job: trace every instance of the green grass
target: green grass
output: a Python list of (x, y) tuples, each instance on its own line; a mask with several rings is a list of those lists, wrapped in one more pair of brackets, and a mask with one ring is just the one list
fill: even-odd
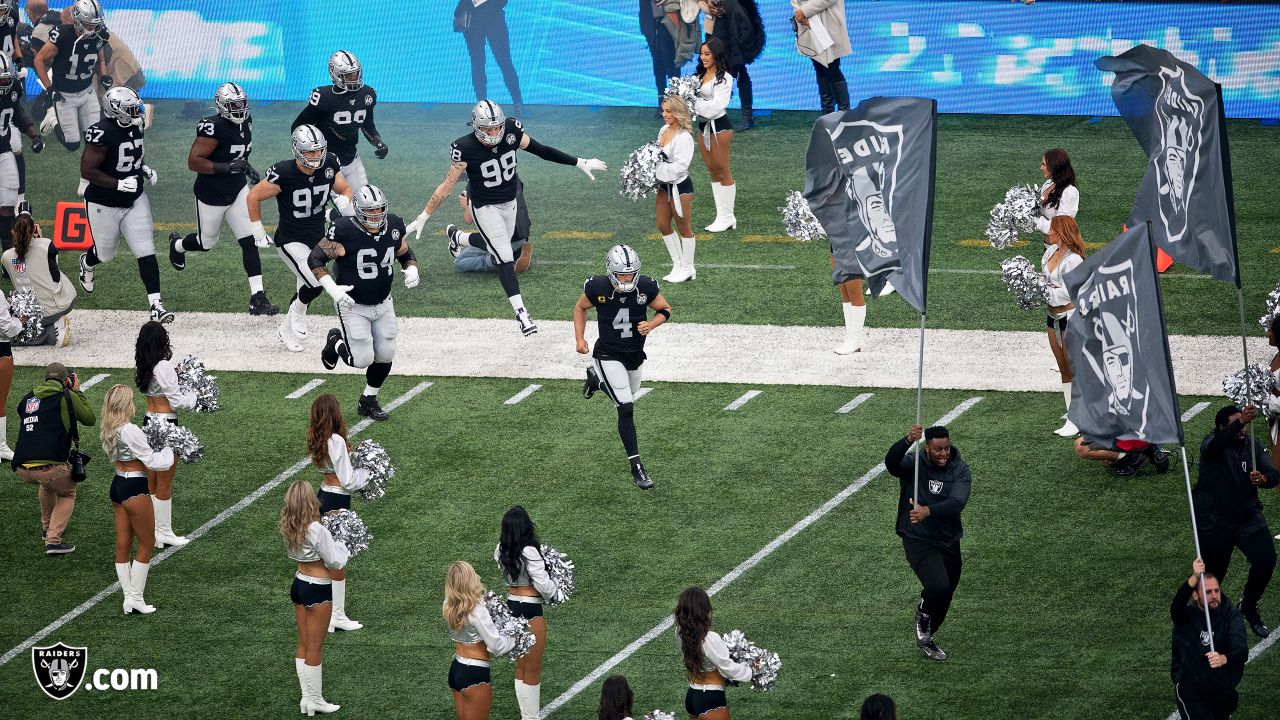
[[(367, 629), (327, 638), (325, 696), (343, 705), (341, 718), (451, 718), (452, 702), (444, 681), (452, 651), (439, 616), (444, 570), (453, 559), (470, 559), (490, 586), (500, 586), (491, 555), (503, 510), (518, 502), (529, 508), (544, 540), (567, 552), (578, 566), (578, 594), (547, 613), (550, 636), (543, 676), (544, 704), (664, 618), (686, 585), (709, 585), (873, 467), (910, 420), (912, 392), (885, 389), (847, 416), (834, 414), (859, 389), (774, 386), (735, 413), (721, 409), (742, 393), (742, 386), (661, 383), (637, 405), (641, 446), (658, 488), (645, 494), (631, 487), (607, 402), (580, 400), (577, 382), (553, 381), (515, 407), (502, 403), (528, 384), (525, 380), (433, 378), (433, 386), (363, 434), (385, 445), (400, 471), (386, 499), (356, 506), (377, 537), (349, 569), (349, 610)], [(1171, 710), (1168, 603), (1193, 556), (1180, 473), (1120, 481), (1071, 455), (1066, 441), (1051, 437), (1061, 406), (1056, 394), (984, 393), (984, 400), (952, 424), (953, 438), (974, 471), (974, 495), (965, 514), (965, 576), (940, 641), (953, 657), (941, 665), (923, 659), (911, 639), (911, 606), (918, 589), (892, 528), (897, 483), (883, 474), (716, 596), (716, 627), (741, 630), (785, 659), (780, 686), (770, 695), (730, 690), (735, 717), (852, 718), (866, 694), (885, 691), (897, 698), (904, 717), (1164, 717)], [(45, 698), (33, 681), (27, 652), (0, 668), (0, 693), (7, 717), (200, 718), (291, 716), (298, 692), (290, 661), (296, 638), (287, 592), (292, 570), (275, 527), (284, 488), (278, 488), (155, 568), (146, 595), (161, 610), (150, 617), (122, 616), (115, 594), (46, 639), (90, 647), (90, 668), (158, 668), (161, 688), (153, 693), (81, 691), (61, 704)], [(310, 376), (223, 373), (224, 411), (186, 419), (210, 449), (202, 463), (181, 466), (174, 485), (176, 526), (187, 533), (302, 458), (308, 400), (282, 399)], [(113, 581), (108, 469), (97, 451), (66, 538), (80, 547), (70, 556), (48, 559), (40, 553), (35, 488), (13, 481), (0, 521), (10, 531), (0, 553), (7, 580), (0, 584), (0, 647), (11, 648)], [(676, 643), (665, 634), (620, 665), (637, 692), (637, 710), (681, 711), (684, 682)], [(1268, 718), (1279, 699), (1280, 651), (1271, 651), (1246, 671), (1239, 718)], [(515, 713), (509, 663), (496, 661), (494, 718)], [(321, 390), (338, 394), (351, 418), (362, 378), (332, 375)], [(929, 392), (925, 415), (935, 419), (974, 393)], [(596, 684), (554, 716), (590, 718), (600, 690)], [(421, 380), (392, 376), (383, 392), (389, 401)], [(1237, 557), (1225, 591), (1234, 598), (1244, 581), (1243, 558)], [(1208, 410), (1188, 424), (1188, 438), (1200, 438), (1212, 420)], [(112, 379), (88, 391), (95, 404), (124, 371), (111, 369)], [(33, 369), (18, 369), (14, 397), (36, 378)], [(1264, 616), (1280, 617), (1274, 591), (1262, 603)]]
[[(1081, 226), (1087, 242), (1106, 242), (1120, 232), (1146, 161), (1127, 128), (1115, 117), (1092, 123), (1080, 117), (941, 116), (933, 268), (957, 270), (996, 270), (1000, 259), (1019, 252), (1038, 262), (1040, 241), (1006, 252), (961, 245), (961, 240), (982, 240), (989, 209), (1012, 184), (1037, 180), (1040, 154), (1052, 145), (1070, 150), (1082, 190)], [(699, 281), (663, 288), (684, 321), (837, 326), (841, 321), (825, 244), (750, 242), (752, 236), (782, 236), (778, 207), (787, 191), (803, 188), (803, 155), (814, 113), (780, 112), (763, 119), (759, 128), (734, 139), (733, 173), (738, 184), (738, 230), (714, 236), (699, 231)], [(538, 108), (527, 124), (532, 136), (571, 153), (605, 159), (613, 169), (593, 184), (574, 169), (525, 156), (520, 166), (534, 223), (535, 268), (520, 279), (535, 319), (567, 318), (586, 275), (598, 272), (608, 246), (618, 241), (637, 245), (651, 275), (666, 273), (665, 249), (655, 235), (651, 203), (632, 204), (618, 196), (616, 172), (630, 151), (655, 135), (658, 124), (645, 109)], [(465, 107), (389, 105), (379, 108), (379, 126), (392, 154), (381, 162), (362, 146), (371, 180), (389, 193), (394, 211), (412, 219), (446, 172), (448, 142), (465, 132)], [(1271, 182), (1280, 157), (1277, 129), (1248, 121), (1229, 122), (1237, 200), (1239, 239), (1250, 329), (1276, 279), (1278, 214)], [(415, 249), (426, 262), (421, 289), (395, 292), (399, 314), (447, 317), (508, 317), (510, 310), (493, 278), (455, 275), (444, 247), (442, 227), (461, 218), (459, 209), (451, 203), (433, 219)], [(183, 233), (194, 230), (193, 175), (185, 167), (195, 122), (176, 117), (182, 103), (161, 100), (147, 144), (147, 161), (160, 172), (160, 184), (150, 189), (160, 247), (171, 228)], [(1017, 311), (997, 275), (936, 272), (930, 278), (930, 327), (1035, 330), (1038, 316)], [(221, 245), (210, 254), (189, 256), (188, 269), (179, 276), (161, 259), (166, 302), (174, 310), (244, 311), (248, 294), (235, 245), (225, 230)], [(1171, 333), (1237, 334), (1237, 311), (1230, 286), (1207, 279), (1184, 278), (1188, 269), (1176, 265), (1163, 285)], [(73, 200), (79, 159), (53, 142), (42, 155), (27, 155), (32, 199), (39, 217), (50, 218), (54, 200)], [(78, 308), (145, 308), (134, 264), (123, 250), (120, 258), (99, 270), (95, 295), (80, 299)], [(301, 104), (277, 103), (255, 109), (255, 165), (260, 169), (289, 156), (287, 128)], [(899, 297), (872, 304), (870, 326), (913, 327), (919, 322)], [(294, 280), (270, 250), (263, 253), (268, 294), (279, 304), (291, 295)], [(695, 231), (708, 223), (714, 214), (705, 166), (695, 158)], [(610, 239), (543, 238), (544, 232), (614, 232)], [(714, 269), (707, 264), (784, 265), (784, 270)]]

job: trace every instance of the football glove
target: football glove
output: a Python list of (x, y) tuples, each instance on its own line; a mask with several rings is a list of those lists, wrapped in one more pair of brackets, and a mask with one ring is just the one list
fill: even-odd
[(424, 211), (414, 220), (406, 226), (406, 235), (411, 232), (414, 233), (415, 239), (419, 239), (424, 226), (430, 215)]
[(335, 192), (331, 192), (332, 203), (341, 215), (349, 217), (354, 215), (354, 211), (352, 207), (352, 202), (347, 196)]
[(415, 265), (411, 265), (403, 269), (404, 279), (404, 286), (408, 289), (412, 289), (418, 286), (420, 281), (418, 267)]
[(322, 286), (341, 310), (349, 310), (355, 305), (354, 301), (347, 292), (354, 287), (350, 285), (337, 285), (333, 278), (328, 275), (324, 275), (319, 279)]
[(267, 233), (261, 221), (252, 221), (251, 228), (255, 242), (255, 246), (261, 248), (269, 247), (271, 243), (271, 238)]
[(133, 193), (138, 190), (139, 180), (137, 176), (131, 176), (117, 181), (117, 190), (126, 193)]
[(112, 88), (114, 84), (113, 76), (107, 75), (103, 75), (99, 77), (99, 83), (101, 87), (104, 91)]
[(250, 168), (248, 162), (242, 159), (236, 159), (227, 164), (227, 172), (230, 174), (247, 174)]
[(146, 178), (149, 184), (154, 186), (158, 180), (158, 175), (156, 171), (149, 166), (144, 164), (141, 168), (143, 174)]
[(31, 139), (31, 149), (33, 153), (38, 154), (44, 149), (44, 145), (43, 141), (41, 137), (38, 136)]
[(595, 180), (593, 173), (597, 171), (607, 171), (607, 165), (602, 161), (598, 159), (589, 159), (579, 158), (577, 162), (576, 166), (586, 174), (591, 180)]
[(375, 157), (379, 159), (385, 159), (389, 152), (388, 146), (380, 140), (375, 146)]

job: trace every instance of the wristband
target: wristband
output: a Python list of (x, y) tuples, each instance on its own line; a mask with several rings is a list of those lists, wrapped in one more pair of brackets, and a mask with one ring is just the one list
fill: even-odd
[(670, 310), (666, 308), (663, 309), (655, 310), (655, 314), (664, 316), (665, 320), (669, 320), (671, 315)]

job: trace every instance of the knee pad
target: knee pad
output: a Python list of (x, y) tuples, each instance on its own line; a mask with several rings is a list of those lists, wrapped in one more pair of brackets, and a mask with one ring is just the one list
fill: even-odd
[(375, 355), (371, 347), (367, 345), (357, 346), (348, 341), (347, 344), (351, 357), (351, 366), (358, 368), (367, 368), (375, 362)]
[(617, 409), (619, 418), (629, 420), (633, 418), (634, 410), (634, 403), (630, 402), (619, 404)]

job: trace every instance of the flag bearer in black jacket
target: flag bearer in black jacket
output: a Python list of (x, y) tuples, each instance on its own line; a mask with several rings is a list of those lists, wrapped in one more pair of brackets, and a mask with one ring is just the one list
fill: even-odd
[[(1182, 720), (1225, 719), (1238, 707), (1238, 694), (1235, 688), (1241, 680), (1249, 649), (1242, 614), (1221, 592), (1218, 579), (1212, 574), (1205, 572), (1205, 563), (1198, 559), (1193, 562), (1193, 573), (1176, 593), (1171, 605), (1173, 627), (1172, 640), (1171, 675), (1175, 688), (1175, 700)], [(1204, 607), (1207, 598), (1214, 650), (1210, 652), (1210, 640)], [(1203, 572), (1204, 594), (1198, 587)]]

